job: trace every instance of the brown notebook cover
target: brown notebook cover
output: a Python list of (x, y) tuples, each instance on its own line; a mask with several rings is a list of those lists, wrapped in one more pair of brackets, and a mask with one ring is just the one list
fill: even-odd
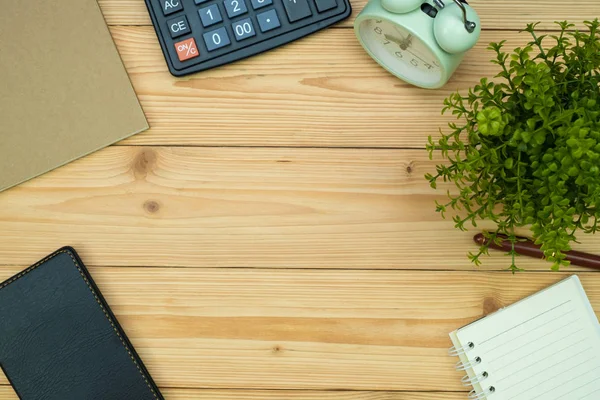
[(96, 0), (63, 0), (59, 1), (2, 1), (0, 16), (0, 190), (6, 189), (148, 128), (146, 120)]

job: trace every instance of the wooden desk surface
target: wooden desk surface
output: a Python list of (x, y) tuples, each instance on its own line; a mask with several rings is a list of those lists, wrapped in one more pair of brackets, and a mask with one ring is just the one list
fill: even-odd
[[(478, 46), (472, 50), (450, 83), (442, 90), (428, 91), (410, 87), (378, 67), (358, 46), (350, 21), (264, 55), (178, 80), (169, 75), (142, 0), (99, 0), (152, 129), (0, 195), (0, 281), (64, 244), (77, 248), (167, 399), (320, 400), (458, 400), (467, 397), (447, 352), (449, 331), (559, 280), (578, 268), (559, 273), (548, 273), (549, 264), (524, 258), (519, 263), (529, 271), (515, 276), (501, 270), (509, 266), (506, 257), (494, 254), (479, 271), (466, 260), (473, 232), (460, 233), (434, 213), (434, 200), (443, 197), (443, 191), (432, 191), (422, 176), (435, 167), (423, 148), (428, 134), (435, 133), (448, 119), (439, 115), (442, 99), (453, 90), (466, 88), (495, 71), (484, 49), (489, 42), (508, 38), (510, 48), (523, 44), (527, 37), (516, 34), (528, 22), (540, 20), (544, 29), (552, 29), (554, 20), (580, 21), (600, 14), (598, 0), (563, 1), (473, 0), (485, 28)], [(579, 273), (596, 311), (600, 313), (600, 273)], [(5, 379), (0, 377), (0, 400), (16, 399)], [(599, 239), (585, 238), (580, 248), (598, 252)], [(353, 0), (356, 16), (366, 0)]]

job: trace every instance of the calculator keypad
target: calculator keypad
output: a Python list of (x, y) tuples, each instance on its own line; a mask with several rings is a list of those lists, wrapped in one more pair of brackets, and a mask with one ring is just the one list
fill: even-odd
[(197, 45), (194, 38), (190, 38), (174, 44), (177, 52), (178, 59), (182, 62), (200, 56)]
[(218, 23), (222, 21), (222, 17), (219, 8), (216, 3), (211, 5), (200, 9), (198, 11), (203, 27), (208, 27)]
[(247, 18), (234, 23), (233, 23), (232, 27), (235, 35), (236, 40), (239, 41), (250, 38), (256, 35), (254, 28), (253, 23), (251, 18)]
[(257, 17), (261, 32), (267, 32), (280, 27), (281, 25), (275, 9), (271, 9), (271, 10), (258, 14)]
[(271, 0), (251, 0), (252, 5), (253, 9), (255, 9), (256, 10), (267, 6), (273, 4), (273, 1)]
[(167, 25), (170, 32), (171, 38), (176, 38), (184, 35), (190, 33), (191, 30), (188, 23), (186, 16), (184, 15), (171, 19), (167, 21)]
[(184, 0), (162, 0), (160, 1), (162, 8), (163, 14), (166, 16), (170, 15), (176, 12), (183, 10), (183, 6), (182, 1)]
[(244, 14), (248, 12), (246, 5), (244, 0), (225, 0), (224, 4), (227, 14), (230, 19)]
[(350, 15), (351, 9), (348, 0), (145, 0), (162, 46), (171, 74), (178, 76), (199, 71), (262, 52), (307, 35), (321, 29)]
[(306, 18), (312, 15), (308, 2), (308, 0), (283, 0), (283, 2), (288, 18), (290, 22), (295, 22), (302, 19)]
[(222, 47), (227, 46), (231, 44), (228, 34), (224, 26), (219, 28), (203, 34), (204, 40), (206, 44), (208, 51), (213, 51)]
[(336, 0), (315, 0), (316, 6), (319, 13), (321, 13), (336, 7), (337, 5)]

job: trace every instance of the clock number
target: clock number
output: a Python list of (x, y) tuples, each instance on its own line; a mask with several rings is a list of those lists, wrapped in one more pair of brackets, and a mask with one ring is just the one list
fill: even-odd
[(418, 67), (418, 61), (413, 58), (410, 62), (412, 65), (416, 67), (417, 65)]
[(403, 58), (403, 54), (401, 52), (397, 51), (396, 50), (395, 55), (399, 58)]
[(392, 43), (391, 42), (387, 40), (382, 44), (385, 45)]
[(424, 64), (428, 69), (432, 69), (433, 67), (431, 64), (425, 63)]
[(381, 35), (382, 33), (382, 29), (380, 27), (376, 27), (375, 29), (374, 27), (374, 30), (376, 33)]

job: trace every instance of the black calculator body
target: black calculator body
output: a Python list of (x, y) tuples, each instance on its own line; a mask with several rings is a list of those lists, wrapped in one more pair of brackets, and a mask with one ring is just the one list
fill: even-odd
[(181, 76), (215, 67), (260, 53), (308, 35), (350, 16), (351, 6), (348, 0), (145, 0), (170, 71), (175, 76)]

